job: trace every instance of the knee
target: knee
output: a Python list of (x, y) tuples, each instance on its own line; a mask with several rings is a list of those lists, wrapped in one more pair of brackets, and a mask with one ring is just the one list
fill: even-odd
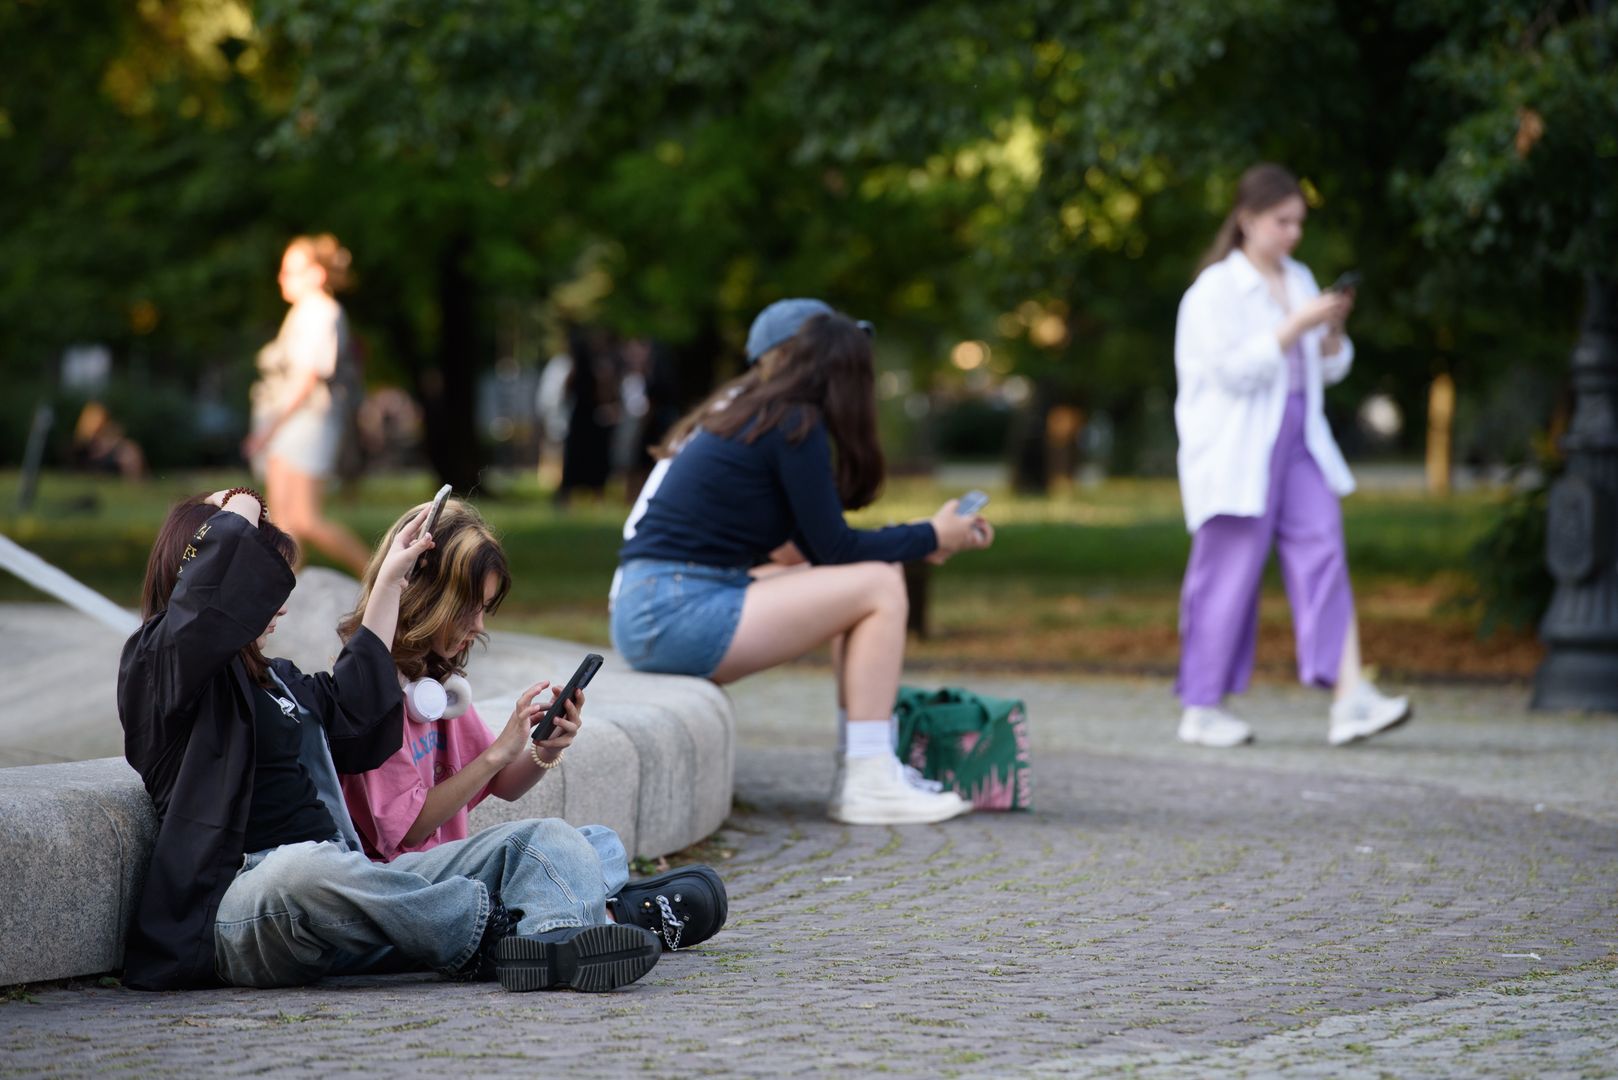
[(333, 877), (332, 857), (323, 844), (300, 843), (278, 849), (253, 872), (264, 874), (259, 891), (272, 895), (284, 905), (298, 906), (329, 886)]
[(892, 612), (902, 617), (908, 614), (908, 593), (902, 565), (894, 563), (870, 563), (870, 582), (869, 588), (872, 599), (881, 610)]
[(514, 828), (512, 839), (527, 851), (542, 854), (549, 858), (566, 857), (595, 858), (595, 850), (588, 839), (577, 829), (560, 819), (534, 819), (518, 823)]

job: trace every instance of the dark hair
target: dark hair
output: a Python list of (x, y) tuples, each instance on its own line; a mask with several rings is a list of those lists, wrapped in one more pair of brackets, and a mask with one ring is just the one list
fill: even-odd
[(721, 438), (737, 437), (748, 445), (776, 427), (791, 425), (784, 435), (791, 443), (802, 441), (817, 420), (823, 420), (834, 449), (834, 473), (842, 506), (851, 511), (873, 503), (884, 481), (885, 463), (877, 434), (873, 360), (869, 335), (850, 319), (840, 314), (822, 314), (807, 320), (797, 334), (771, 352), (745, 374), (729, 382), (674, 426), (657, 453), (667, 458), (699, 427)]
[(1241, 213), (1261, 213), (1292, 197), (1303, 198), (1303, 191), (1296, 177), (1282, 166), (1271, 163), (1261, 163), (1248, 168), (1239, 179), (1234, 204), (1198, 265), (1198, 272), (1222, 260), (1244, 242), (1239, 220)]
[[(204, 501), (205, 496), (193, 496), (172, 508), (159, 530), (150, 554), (141, 591), (142, 617), (146, 621), (167, 608), (178, 578), (183, 554), (201, 526), (221, 510)], [(257, 528), (290, 566), (297, 559), (297, 546), (292, 537), (262, 518)], [(255, 639), (242, 649), (239, 655), (252, 681), (267, 686), (268, 662)]]

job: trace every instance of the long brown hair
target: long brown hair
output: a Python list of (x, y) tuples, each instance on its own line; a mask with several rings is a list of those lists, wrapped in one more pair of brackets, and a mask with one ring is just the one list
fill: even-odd
[(1239, 179), (1234, 204), (1224, 220), (1212, 244), (1206, 251), (1197, 267), (1198, 273), (1223, 259), (1244, 242), (1239, 220), (1242, 213), (1261, 213), (1292, 197), (1303, 198), (1304, 194), (1297, 178), (1282, 166), (1272, 163), (1261, 163), (1248, 168)]
[[(173, 507), (160, 528), (149, 557), (141, 592), (142, 619), (147, 620), (167, 608), (179, 578), (183, 555), (203, 524), (221, 511), (199, 495), (185, 500)], [(296, 563), (297, 545), (293, 538), (262, 517), (257, 528), (289, 565)], [(268, 662), (255, 639), (240, 651), (239, 656), (253, 681), (260, 685), (268, 685)]]
[[(512, 585), (507, 559), (497, 538), (476, 509), (461, 500), (448, 499), (433, 531), (434, 547), (426, 552), (413, 578), (403, 591), (391, 653), (398, 671), (409, 681), (427, 676), (441, 680), (452, 674), (464, 674), (469, 647), (447, 659), (438, 655), (432, 648), (441, 635), (459, 623), (472, 619), (480, 607), (490, 614), (497, 610)], [(414, 515), (431, 506), (424, 502), (406, 512), (395, 522), (374, 552), (362, 579), (362, 590), (355, 610), (339, 620), (338, 633), (346, 642), (359, 627), (383, 561), (401, 527)], [(499, 583), (494, 599), (485, 603), (484, 588), (490, 574), (496, 575)]]
[(877, 434), (873, 360), (869, 335), (852, 320), (840, 314), (821, 314), (806, 321), (798, 333), (769, 354), (745, 374), (729, 382), (675, 425), (658, 451), (659, 457), (670, 457), (698, 427), (720, 438), (738, 438), (749, 445), (779, 425), (790, 443), (801, 442), (817, 420), (823, 420), (834, 449), (834, 474), (843, 508), (855, 510), (874, 502), (885, 477), (885, 462)]

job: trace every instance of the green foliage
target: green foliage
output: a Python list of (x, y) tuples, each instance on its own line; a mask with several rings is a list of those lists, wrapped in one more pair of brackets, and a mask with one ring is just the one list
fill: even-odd
[(1501, 628), (1527, 630), (1536, 627), (1549, 605), (1555, 585), (1545, 565), (1548, 494), (1555, 475), (1547, 475), (1542, 481), (1505, 499), (1487, 528), (1466, 551), (1465, 564), (1470, 583), (1457, 598), (1459, 606), (1477, 616), (1480, 636), (1488, 637)]
[(1436, 170), (1398, 178), (1421, 212), (1420, 234), (1431, 247), (1474, 260), (1488, 260), (1496, 274), (1530, 281), (1549, 268), (1576, 272), (1610, 268), (1618, 262), (1618, 63), (1618, 8), (1538, 0), (1472, 0), (1418, 6), (1445, 37), (1416, 68), (1417, 82), (1454, 111), (1443, 139), (1444, 154)]
[(965, 337), (991, 342), (995, 372), (1027, 374), (1048, 396), (1114, 415), (1121, 446), (1152, 446), (1165, 417), (1175, 305), (1245, 166), (1266, 157), (1291, 164), (1317, 195), (1303, 258), (1325, 276), (1355, 265), (1367, 278), (1353, 326), (1360, 354), (1346, 396), (1383, 389), (1418, 416), (1432, 374), (1453, 371), (1465, 396), (1521, 364), (1562, 365), (1577, 300), (1571, 276), (1618, 256), (1618, 82), (1610, 58), (1618, 13), (1592, 14), (1579, 0), (1089, 0), (952, 0), (893, 6), (842, 0), (616, 0), (537, 4), (527, 0), (151, 0), (21, 0), (0, 7), (0, 266), (0, 372), (36, 378), (70, 341), (100, 340), (153, 376), (184, 381), (209, 368), (244, 372), (282, 310), (272, 282), (277, 249), (289, 234), (331, 228), (355, 251), (359, 286), (347, 300), (375, 379), (407, 383), (428, 405), (429, 449), (439, 470), (474, 479), (481, 452), (467, 436), (471, 385), (493, 357), (496, 310), (591, 319), (668, 340), (684, 358), (687, 397), (706, 391), (759, 305), (786, 294), (819, 294), (880, 324), (884, 362), (908, 368), (921, 389), (948, 381), (948, 347)]

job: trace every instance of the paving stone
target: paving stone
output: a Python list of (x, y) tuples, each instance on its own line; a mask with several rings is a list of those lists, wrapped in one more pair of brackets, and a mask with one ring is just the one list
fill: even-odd
[(797, 669), (747, 680), (733, 690), (738, 716), (736, 807), (721, 834), (732, 924), (702, 948), (665, 957), (642, 983), (608, 995), (514, 994), (415, 976), (330, 980), (309, 989), (148, 995), (101, 987), (49, 988), (0, 1006), (0, 1073), (65, 1074), (440, 1075), (447, 1067), (492, 1074), (819, 1076), (828, 1074), (993, 1075), (1612, 1076), (1618, 1048), (1618, 798), (1609, 785), (1618, 757), (1611, 718), (1527, 716), (1518, 689), (1422, 689), (1418, 722), (1380, 742), (1337, 752), (1325, 747), (1318, 698), (1265, 687), (1248, 706), (1261, 738), (1252, 751), (1200, 751), (1173, 743), (1172, 702), (1163, 685), (1106, 679), (1021, 684), (1035, 723), (1037, 811), (901, 829), (841, 827), (822, 816), (832, 768), (829, 678), (821, 671)]

